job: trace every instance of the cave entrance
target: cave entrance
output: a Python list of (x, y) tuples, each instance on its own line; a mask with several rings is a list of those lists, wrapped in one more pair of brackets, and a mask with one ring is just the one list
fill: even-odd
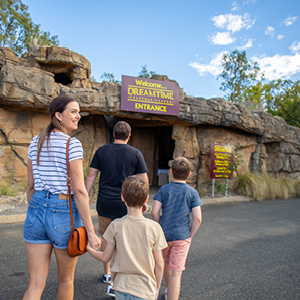
[(56, 83), (60, 83), (66, 86), (72, 83), (72, 82), (69, 77), (66, 73), (56, 73), (58, 74), (54, 74), (54, 79)]
[(148, 169), (149, 184), (154, 186), (161, 185), (168, 183), (168, 179), (169, 161), (173, 159), (173, 154), (175, 146), (175, 143), (172, 137), (173, 126), (145, 127), (136, 127), (132, 126), (132, 134), (130, 139), (129, 144), (138, 149), (142, 152), (146, 162)]

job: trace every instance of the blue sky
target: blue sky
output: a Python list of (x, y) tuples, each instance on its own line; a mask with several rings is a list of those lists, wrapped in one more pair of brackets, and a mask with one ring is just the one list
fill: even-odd
[(246, 50), (248, 59), (256, 60), (268, 80), (283, 78), (295, 81), (300, 79), (300, 0), (250, 0), (238, 1), (216, 0), (204, 1), (196, 0), (174, 1), (164, 0), (139, 1), (127, 0), (84, 0), (47, 0), (23, 0), (23, 3), (29, 6), (29, 12), (34, 23), (41, 25), (41, 29), (59, 37), (60, 46), (65, 47), (86, 57), (91, 63), (92, 74), (99, 83), (103, 80), (99, 79), (104, 72), (113, 73), (117, 80), (121, 80), (121, 75), (137, 76), (143, 65), (147, 65), (147, 69), (176, 80), (187, 95), (204, 98), (221, 97), (225, 94), (220, 89), (221, 81), (216, 78), (221, 72), (220, 58), (224, 52), (231, 52), (235, 50)]

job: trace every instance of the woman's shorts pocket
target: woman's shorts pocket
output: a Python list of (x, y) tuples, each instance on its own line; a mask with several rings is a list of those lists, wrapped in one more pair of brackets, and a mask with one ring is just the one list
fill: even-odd
[(55, 230), (64, 234), (70, 232), (71, 230), (70, 214), (69, 210), (53, 210), (53, 222), (54, 228)]
[(25, 227), (29, 227), (33, 226), (37, 216), (38, 210), (39, 207), (37, 206), (31, 205), (29, 204), (27, 211), (26, 219), (25, 220), (24, 225)]

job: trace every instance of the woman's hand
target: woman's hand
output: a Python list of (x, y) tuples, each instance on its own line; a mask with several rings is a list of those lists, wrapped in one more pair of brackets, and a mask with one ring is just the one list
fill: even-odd
[(95, 233), (95, 232), (88, 234), (88, 247), (89, 245), (92, 249), (96, 250), (100, 249), (102, 243), (102, 239), (98, 237)]

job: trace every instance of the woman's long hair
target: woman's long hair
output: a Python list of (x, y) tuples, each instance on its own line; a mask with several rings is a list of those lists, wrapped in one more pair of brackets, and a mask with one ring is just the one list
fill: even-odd
[(62, 113), (65, 109), (67, 105), (71, 102), (76, 100), (71, 97), (67, 95), (59, 95), (59, 96), (53, 99), (50, 104), (49, 109), (49, 113), (51, 120), (47, 127), (39, 134), (38, 144), (37, 151), (37, 164), (39, 167), (40, 153), (46, 139), (47, 139), (47, 149), (48, 149), (51, 131), (54, 129), (64, 132), (64, 130), (55, 115), (56, 112)]

